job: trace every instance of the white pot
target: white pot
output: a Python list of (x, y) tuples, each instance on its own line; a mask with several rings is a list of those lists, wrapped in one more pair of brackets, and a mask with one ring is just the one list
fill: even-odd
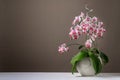
[(77, 64), (76, 68), (79, 73), (83, 76), (91, 76), (95, 75), (95, 71), (90, 61), (90, 58), (84, 58), (84, 59), (77, 63)]

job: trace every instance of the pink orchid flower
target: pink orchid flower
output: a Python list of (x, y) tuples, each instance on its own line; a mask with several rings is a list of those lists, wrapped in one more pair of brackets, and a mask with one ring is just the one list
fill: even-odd
[(85, 42), (85, 47), (87, 48), (91, 48), (92, 46), (92, 41), (93, 40), (89, 39)]
[(61, 44), (58, 48), (58, 51), (61, 55), (63, 52), (67, 52), (69, 50), (69, 46), (68, 48), (67, 45), (65, 43)]

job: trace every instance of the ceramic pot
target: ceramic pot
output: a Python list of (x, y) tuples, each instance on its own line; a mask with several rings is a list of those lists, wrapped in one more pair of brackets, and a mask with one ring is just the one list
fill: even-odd
[(78, 62), (76, 67), (77, 71), (82, 75), (80, 76), (94, 76), (95, 75), (95, 71), (90, 61), (90, 58), (84, 58), (84, 59), (79, 62)]

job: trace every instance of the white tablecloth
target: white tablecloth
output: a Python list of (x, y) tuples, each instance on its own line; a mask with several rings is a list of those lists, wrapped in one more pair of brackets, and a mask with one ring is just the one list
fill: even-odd
[(0, 80), (120, 80), (120, 73), (102, 73), (96, 76), (82, 77), (78, 76), (80, 75), (76, 73), (77, 74), (73, 75), (69, 72), (1, 72), (0, 75)]

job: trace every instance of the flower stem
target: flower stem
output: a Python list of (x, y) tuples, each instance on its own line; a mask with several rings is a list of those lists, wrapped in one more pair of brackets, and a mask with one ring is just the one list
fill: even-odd
[(75, 43), (73, 44), (68, 44), (67, 46), (77, 45), (81, 45), (82, 44)]
[(87, 4), (86, 3), (85, 8), (87, 11), (86, 15), (89, 15), (87, 14), (93, 11), (93, 9), (89, 9)]

